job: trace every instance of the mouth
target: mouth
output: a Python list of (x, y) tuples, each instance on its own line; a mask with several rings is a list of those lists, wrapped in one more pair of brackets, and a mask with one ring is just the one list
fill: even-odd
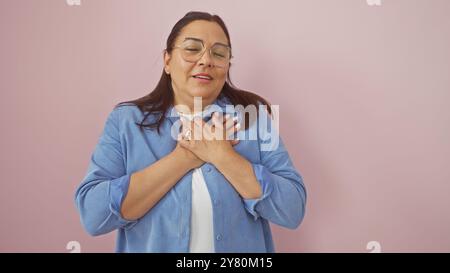
[(193, 75), (192, 77), (197, 81), (201, 83), (208, 83), (212, 81), (214, 79), (208, 74), (204, 73), (200, 73), (200, 74)]

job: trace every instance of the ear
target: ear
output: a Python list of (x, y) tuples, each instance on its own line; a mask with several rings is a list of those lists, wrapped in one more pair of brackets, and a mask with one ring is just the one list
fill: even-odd
[(169, 53), (168, 54), (167, 50), (164, 50), (164, 57), (163, 55), (164, 61), (164, 69), (166, 74), (170, 74), (170, 65), (169, 65), (171, 57)]

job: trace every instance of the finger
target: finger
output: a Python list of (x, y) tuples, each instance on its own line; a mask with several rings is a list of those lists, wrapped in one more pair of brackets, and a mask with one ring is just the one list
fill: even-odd
[(194, 131), (196, 126), (194, 120), (193, 120), (189, 122), (189, 127), (192, 131), (193, 133)]
[(231, 117), (230, 114), (224, 114), (226, 115), (222, 115), (222, 121), (225, 126), (225, 124)]
[(183, 126), (182, 124), (182, 129), (180, 133), (179, 134), (177, 139), (182, 138), (180, 139), (188, 140), (192, 140), (194, 131), (193, 130), (193, 125), (191, 121), (187, 120), (185, 120)]
[(179, 133), (181, 134), (178, 134), (177, 140), (180, 145), (183, 144), (182, 146), (184, 147), (188, 146), (192, 144), (191, 141), (192, 136), (188, 135), (184, 133)]
[(220, 114), (217, 115), (218, 119), (215, 120), (215, 137), (220, 140), (226, 140), (227, 138), (227, 131), (226, 133), (227, 128), (227, 124), (228, 122), (228, 126), (231, 127), (233, 126), (232, 121), (229, 114), (223, 114), (219, 115)]
[(234, 129), (236, 133), (241, 129), (241, 125), (239, 122), (235, 124)]
[(224, 140), (225, 138), (225, 131), (224, 120), (224, 116), (220, 114), (217, 112), (215, 112), (212, 118), (212, 124), (210, 132), (213, 136), (214, 134), (214, 138), (218, 140)]
[(239, 131), (241, 127), (240, 123), (236, 123), (234, 127), (233, 125), (232, 127), (227, 129), (226, 133), (226, 137), (228, 137), (225, 139), (230, 140), (235, 139), (234, 135)]
[(200, 125), (202, 125), (203, 121), (200, 117), (195, 117), (193, 120), (194, 123)]
[(225, 115), (218, 112), (214, 112), (214, 114), (212, 116), (212, 124), (220, 128), (220, 127), (224, 127), (227, 120), (230, 119), (230, 115), (229, 114), (225, 114)]
[(218, 128), (220, 130), (222, 127), (221, 123), (221, 119), (218, 112), (214, 112), (211, 119), (211, 122), (210, 122), (206, 124), (210, 124), (211, 128), (210, 128), (211, 133), (214, 134)]
[(233, 126), (238, 122), (238, 117), (235, 117), (231, 118), (227, 113), (228, 117), (225, 121), (225, 129), (227, 130)]
[(202, 119), (199, 118), (196, 120), (197, 124), (203, 128), (203, 130), (207, 129), (210, 133), (211, 132), (213, 131), (212, 127), (213, 128), (215, 124), (214, 123), (214, 115), (213, 113), (212, 120), (211, 122), (206, 122)]
[(218, 128), (213, 125), (215, 124), (211, 124), (204, 122), (202, 122), (203, 126), (203, 137), (207, 140), (212, 140), (217, 139), (217, 134), (221, 134), (222, 130), (221, 128)]
[(192, 131), (194, 134), (194, 140), (201, 140), (203, 137), (205, 132), (204, 127), (205, 124), (204, 124), (203, 120), (197, 117), (193, 119), (192, 126)]
[(222, 114), (220, 117), (220, 121), (222, 124), (222, 126), (226, 127), (225, 126), (227, 122), (230, 118), (230, 115), (228, 114)]
[(187, 118), (183, 117), (180, 118), (182, 125), (182, 133), (185, 133), (191, 126), (190, 127), (190, 122)]
[(218, 112), (214, 112), (212, 116), (212, 121), (214, 126), (218, 126), (219, 127), (221, 126), (223, 122), (223, 118), (222, 117)]

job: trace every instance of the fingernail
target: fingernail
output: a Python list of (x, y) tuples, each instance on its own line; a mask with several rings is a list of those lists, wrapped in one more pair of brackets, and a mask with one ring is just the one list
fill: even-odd
[(241, 127), (240, 123), (238, 123), (235, 125), (236, 129), (240, 129)]
[(236, 122), (238, 119), (237, 115), (236, 117), (233, 117), (233, 121)]

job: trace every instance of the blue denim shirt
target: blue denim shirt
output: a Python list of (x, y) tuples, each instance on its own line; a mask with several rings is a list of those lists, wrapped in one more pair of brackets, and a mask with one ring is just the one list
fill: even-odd
[[(116, 252), (189, 252), (192, 171), (187, 172), (178, 182), (158, 203), (139, 219), (130, 221), (121, 217), (120, 208), (128, 189), (131, 174), (145, 168), (171, 152), (176, 146), (176, 139), (171, 138), (171, 131), (179, 119), (172, 106), (167, 113), (159, 134), (154, 130), (144, 130), (142, 133), (136, 124), (141, 122), (143, 115), (136, 106), (128, 105), (113, 109), (107, 119), (102, 133), (91, 157), (87, 173), (76, 192), (75, 199), (82, 223), (88, 233), (94, 236), (117, 230)], [(299, 226), (305, 214), (306, 192), (301, 175), (295, 169), (283, 144), (282, 139), (278, 139), (276, 149), (265, 151), (261, 147), (267, 139), (258, 132), (256, 139), (245, 139), (245, 131), (241, 130), (238, 134), (240, 141), (234, 148), (241, 155), (251, 162), (255, 175), (263, 190), (263, 195), (258, 199), (243, 199), (222, 174), (211, 164), (205, 163), (201, 167), (212, 202), (215, 252), (275, 252), (269, 222), (293, 229)], [(227, 99), (219, 98), (213, 104), (228, 112), (225, 107)], [(259, 126), (259, 122), (254, 122), (246, 131)], [(271, 121), (268, 117), (268, 129), (271, 129)], [(238, 112), (232, 113), (242, 119)]]

